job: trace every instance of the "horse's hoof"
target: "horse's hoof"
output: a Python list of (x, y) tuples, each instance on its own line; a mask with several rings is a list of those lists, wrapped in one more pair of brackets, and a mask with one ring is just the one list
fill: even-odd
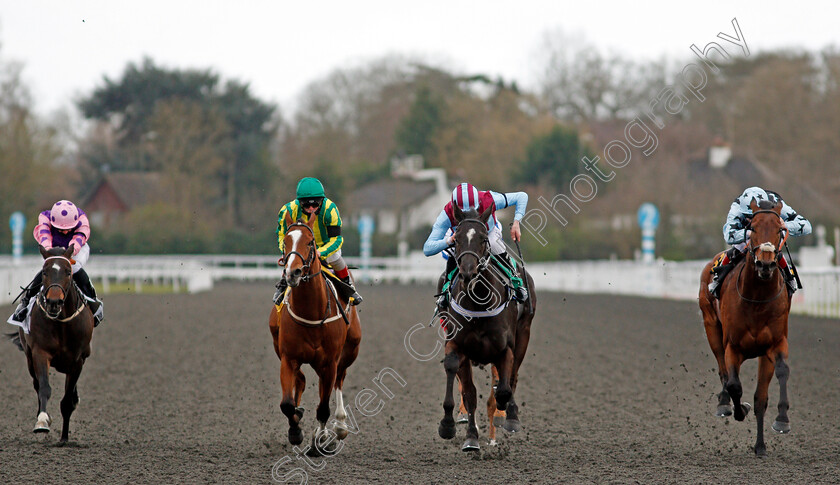
[(303, 407), (296, 407), (294, 413), (298, 420), (299, 422), (300, 420), (304, 414), (305, 410)]
[(790, 424), (787, 422), (781, 422), (777, 420), (772, 424), (772, 429), (781, 434), (786, 434), (790, 432), (791, 428), (790, 429)]
[(503, 427), (506, 420), (506, 416), (494, 416), (493, 421), (493, 425), (496, 427)]
[(309, 446), (308, 446), (305, 454), (309, 457), (319, 457), (323, 456), (323, 454), (313, 443)]
[(517, 419), (506, 419), (504, 423), (503, 428), (507, 431), (511, 433), (515, 433), (521, 431), (522, 427), (520, 421)]
[(746, 402), (742, 402), (741, 405), (745, 416), (748, 415), (751, 409), (751, 404)]
[(733, 415), (732, 406), (728, 404), (726, 405), (720, 405), (718, 406), (716, 411), (715, 416), (720, 417), (727, 417)]
[(51, 420), (50, 416), (46, 412), (42, 412), (38, 415), (35, 428), (33, 430), (34, 433), (46, 433), (50, 432), (50, 428)]
[(468, 452), (471, 451), (479, 451), (480, 449), (479, 443), (477, 438), (467, 438), (462, 447), (462, 451)]
[(448, 420), (445, 417), (441, 422), (439, 426), (438, 432), (440, 437), (444, 439), (451, 439), (455, 437), (456, 433), (456, 428), (454, 422), (450, 417)]
[(765, 457), (766, 455), (766, 446), (762, 444), (763, 445), (756, 445), (754, 449), (755, 453), (757, 457)]
[(497, 441), (495, 439), (491, 439), (489, 442), (489, 446), (495, 446), (497, 445)]
[(289, 442), (293, 445), (298, 445), (302, 443), (303, 439), (303, 431), (299, 428), (293, 429), (289, 428), (288, 436)]
[(334, 431), (336, 434), (338, 440), (343, 440), (349, 435), (349, 431), (344, 427), (340, 425), (336, 425), (335, 427), (334, 425)]
[(456, 424), (461, 424), (468, 423), (469, 419), (467, 414), (459, 413), (455, 420)]

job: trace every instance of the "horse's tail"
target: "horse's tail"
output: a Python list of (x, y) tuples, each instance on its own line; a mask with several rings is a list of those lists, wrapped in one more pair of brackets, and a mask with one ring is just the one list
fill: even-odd
[(21, 351), (24, 351), (23, 346), (21, 341), (19, 332), (11, 332), (13, 333), (4, 334), (5, 337), (12, 343)]

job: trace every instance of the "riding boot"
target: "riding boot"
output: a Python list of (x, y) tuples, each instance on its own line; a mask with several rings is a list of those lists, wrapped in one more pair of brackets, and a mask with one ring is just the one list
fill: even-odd
[(23, 288), (19, 305), (14, 311), (12, 319), (20, 323), (22, 323), (26, 317), (28, 312), (28, 306), (31, 299), (37, 295), (40, 290), (42, 282), (42, 273), (39, 271), (27, 287)]
[(343, 296), (347, 297), (348, 301), (350, 305), (354, 306), (358, 305), (363, 302), (363, 298), (359, 295), (350, 278), (349, 275), (340, 279), (346, 286), (343, 292)]
[(789, 267), (782, 269), (783, 273), (788, 289), (788, 293), (791, 297), (799, 288), (799, 287), (792, 269)]
[(712, 282), (707, 286), (710, 293), (714, 298), (719, 299), (720, 297), (720, 286), (727, 274), (734, 268), (741, 253), (736, 248), (732, 247), (725, 252), (720, 264), (711, 269), (714, 276)]
[(517, 266), (513, 264), (512, 260), (507, 252), (504, 252), (498, 255), (502, 259), (504, 263), (511, 271), (510, 279), (514, 292), (514, 297), (518, 302), (523, 303), (528, 300), (528, 290), (518, 272)]
[(89, 298), (86, 302), (90, 310), (94, 317), (94, 327), (98, 326), (104, 319), (104, 307), (102, 301), (98, 299), (94, 286), (92, 284), (88, 275), (84, 269), (81, 269), (73, 274), (73, 279), (79, 287), (83, 294)]
[(273, 303), (279, 306), (282, 302), (286, 291), (288, 286), (286, 279), (284, 274), (278, 283), (275, 284), (276, 290), (272, 299)]

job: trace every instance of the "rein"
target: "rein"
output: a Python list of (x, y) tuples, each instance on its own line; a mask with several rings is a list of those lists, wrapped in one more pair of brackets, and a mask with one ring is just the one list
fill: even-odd
[[(327, 288), (327, 305), (325, 311), (325, 318), (319, 321), (306, 319), (297, 315), (293, 312), (289, 301), (289, 297), (291, 290), (286, 293), (283, 300), (283, 304), (295, 322), (303, 326), (312, 327), (317, 327), (336, 320), (342, 317), (349, 326), (349, 322), (346, 315), (350, 308), (349, 301), (345, 309), (341, 309), (334, 285), (329, 281), (325, 275), (322, 275), (325, 281)], [(334, 298), (339, 313), (331, 317), (328, 316), (331, 313), (330, 300)], [(321, 274), (320, 270), (317, 274)]]
[[(469, 318), (485, 318), (494, 317), (500, 314), (507, 308), (513, 296), (510, 296), (501, 303), (498, 307), (491, 309), (479, 311), (468, 310), (459, 305), (454, 296), (451, 299), (450, 306), (456, 313)], [(490, 244), (488, 239), (483, 242), (485, 257), (473, 251), (462, 251), (457, 254), (455, 258), (456, 266), (459, 266), (460, 259), (465, 255), (472, 255), (477, 259), (478, 263), (477, 271), (480, 276), (488, 267), (492, 257), (489, 253), (490, 251)], [(486, 227), (486, 224), (478, 219), (465, 219), (459, 222), (459, 227), (464, 223), (476, 223)], [(454, 278), (459, 277), (456, 274)]]
[[(61, 308), (57, 314), (53, 315), (45, 308), (46, 294), (52, 287), (57, 287), (61, 290), (65, 297), (65, 299), (70, 296), (70, 292), (63, 286), (57, 283), (54, 283), (46, 287), (38, 293), (35, 301), (48, 319), (62, 323), (65, 323), (77, 317), (83, 310), (85, 306), (84, 300), (81, 296), (78, 288), (73, 282), (71, 277), (69, 285), (76, 289), (76, 295), (80, 302), (79, 306), (73, 314), (63, 319), (58, 318), (64, 307), (63, 303)], [(73, 262), (69, 259), (63, 256), (51, 256), (44, 259), (45, 262), (51, 259), (62, 259), (68, 262), (72, 266)]]
[(736, 283), (736, 290), (740, 298), (744, 301), (751, 303), (768, 303), (775, 300), (779, 298), (783, 292), (785, 288), (785, 284), (783, 283), (778, 293), (773, 297), (769, 299), (761, 300), (755, 300), (747, 298), (743, 296), (740, 290), (741, 277), (744, 269), (746, 267), (746, 263), (741, 266)]

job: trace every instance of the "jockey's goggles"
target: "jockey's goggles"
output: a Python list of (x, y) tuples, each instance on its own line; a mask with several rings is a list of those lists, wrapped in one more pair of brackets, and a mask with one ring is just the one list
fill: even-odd
[(305, 208), (310, 207), (317, 207), (321, 204), (322, 200), (321, 198), (306, 198), (308, 199), (304, 199), (300, 200), (301, 206)]

